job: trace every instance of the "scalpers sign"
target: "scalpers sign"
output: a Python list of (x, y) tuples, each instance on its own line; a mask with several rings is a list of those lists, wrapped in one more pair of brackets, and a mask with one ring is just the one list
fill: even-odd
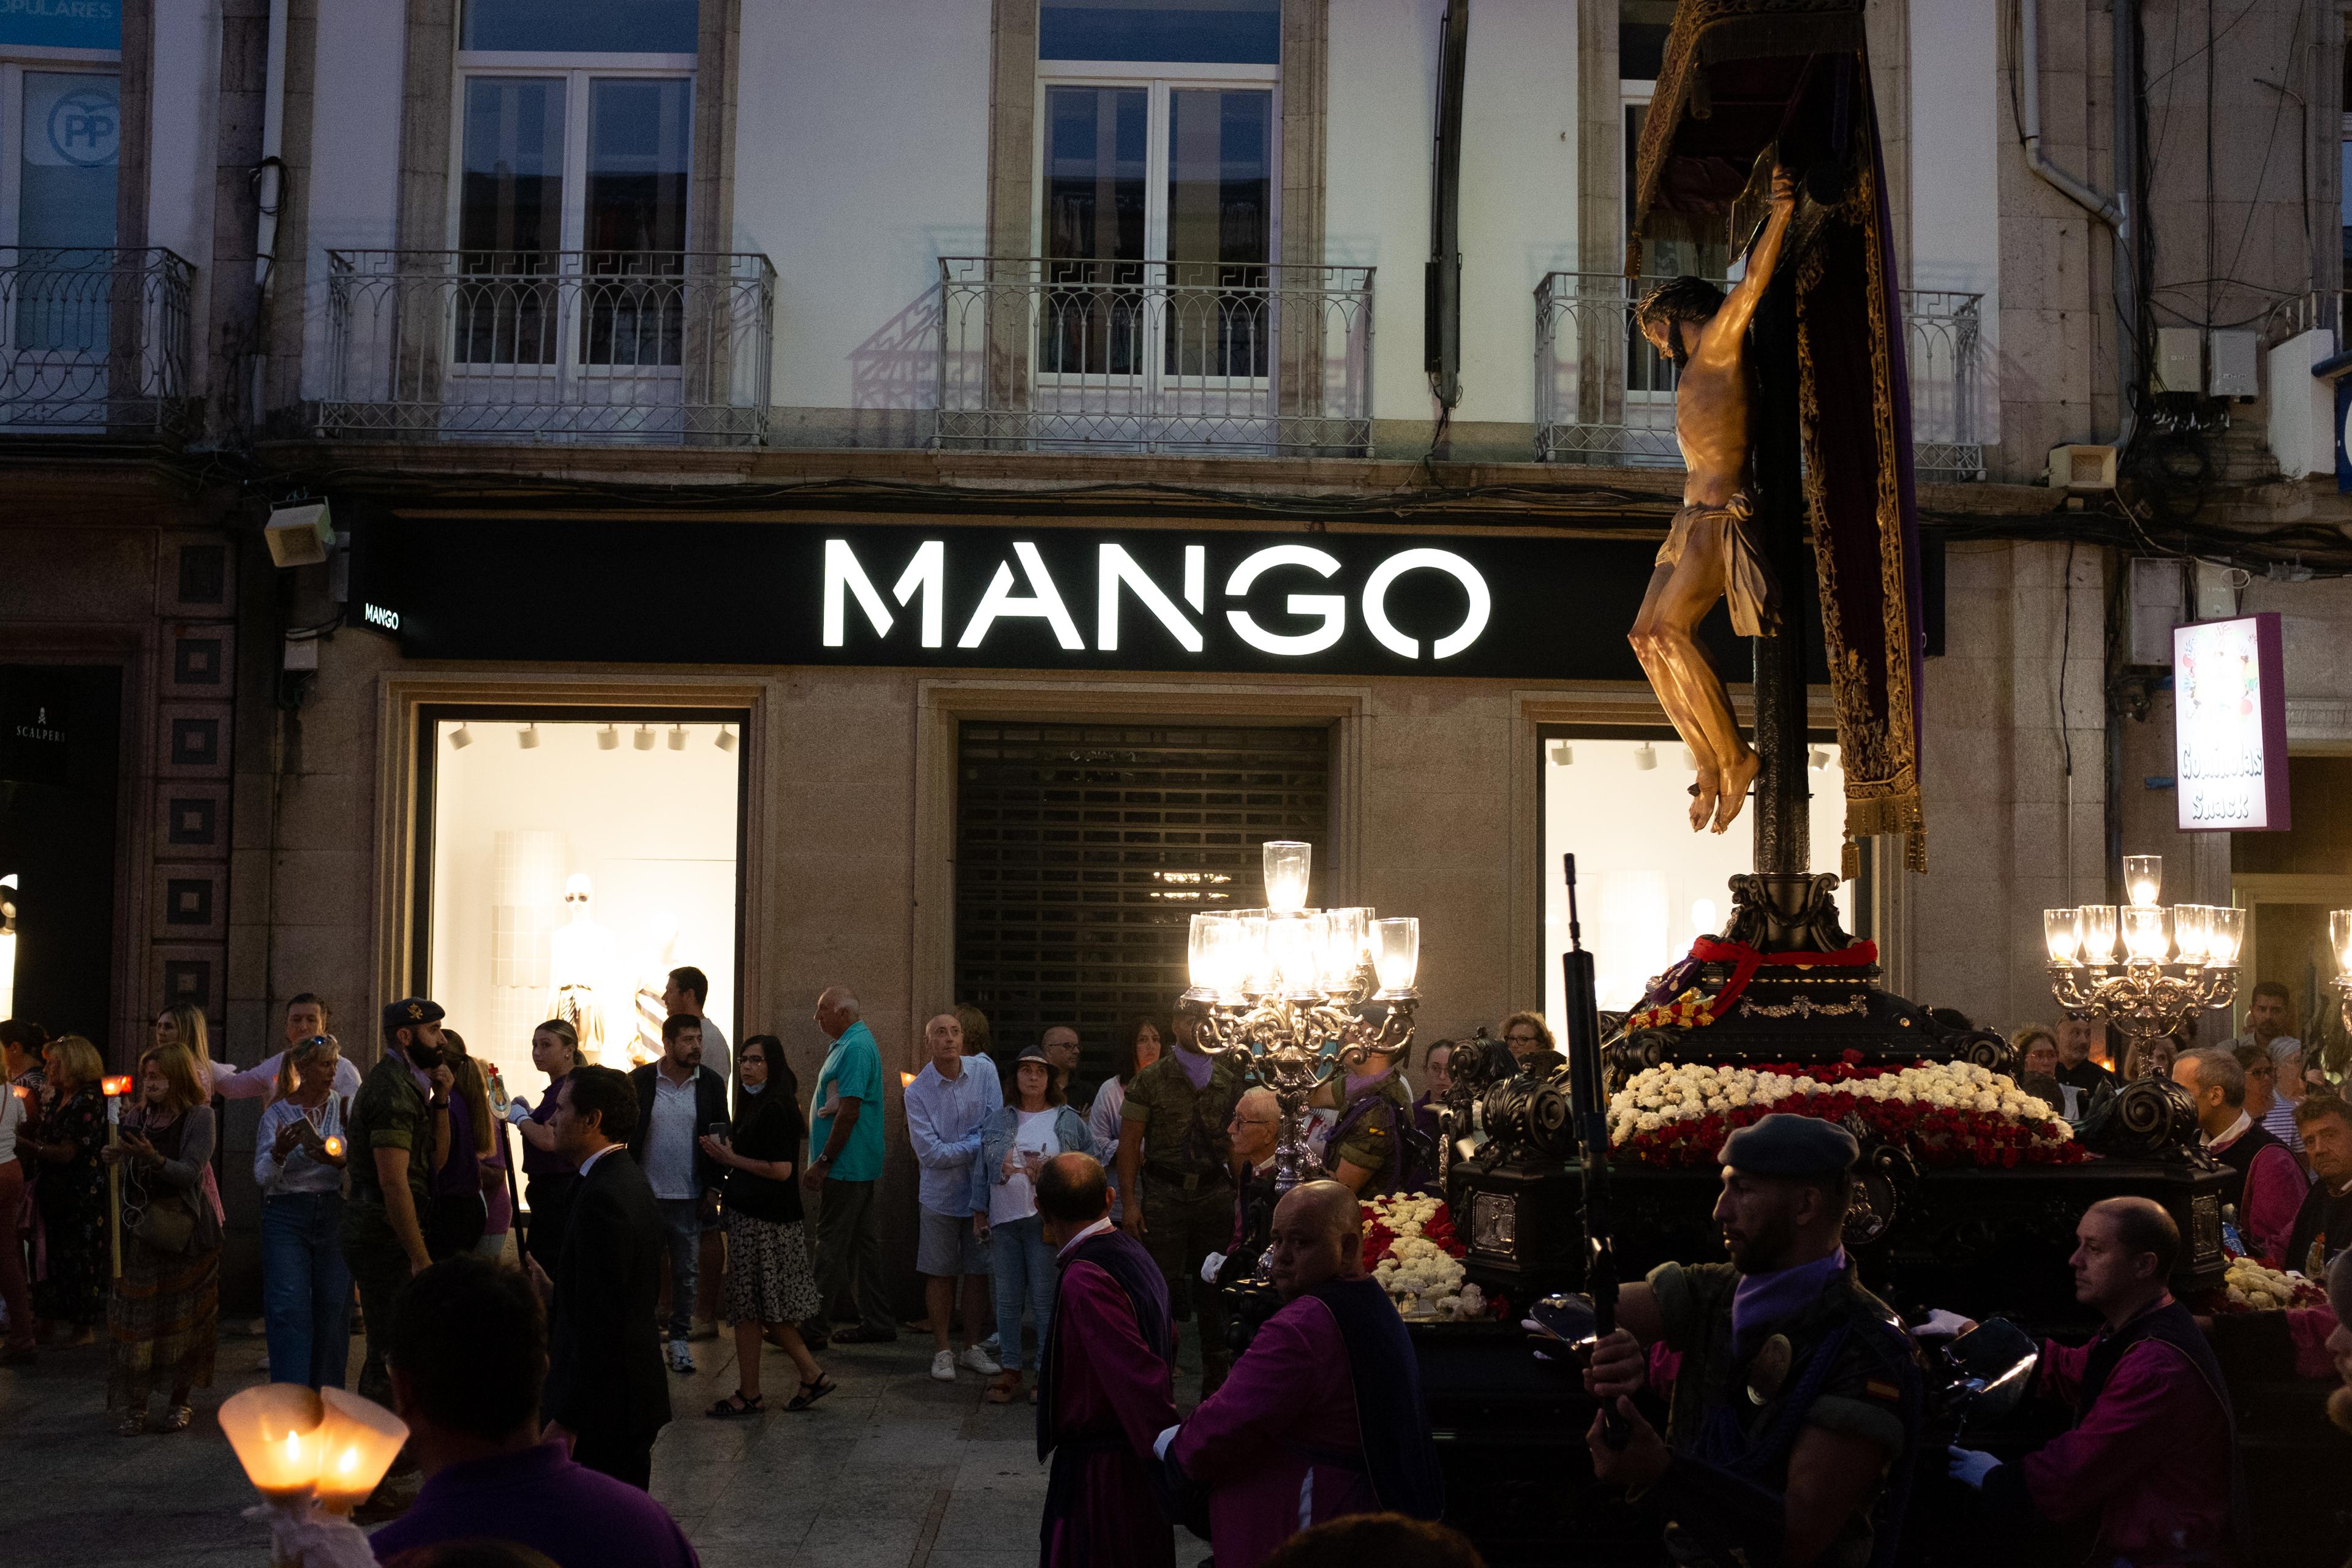
[(2267, 613), (2252, 616), (2179, 626), (2174, 633), (2178, 822), (2182, 830), (2286, 830), (2290, 826), (2280, 616)]
[[(1034, 542), (1014, 540), (1009, 559), (999, 557), (975, 605), (950, 622), (947, 541), (924, 539), (907, 552), (832, 537), (824, 544), (822, 581), (822, 643), (827, 649), (848, 649), (865, 638), (886, 639), (910, 624), (921, 649), (955, 649), (984, 656), (992, 636), (1019, 622), (1043, 623), (1061, 650), (1116, 654), (1139, 617), (1188, 655), (1204, 655), (1211, 637), (1227, 631), (1247, 647), (1279, 659), (1305, 659), (1334, 648), (1349, 635), (1351, 614), (1379, 645), (1402, 659), (1444, 661), (1473, 648), (1488, 626), (1494, 603), (1486, 578), (1469, 560), (1449, 550), (1418, 546), (1390, 552), (1352, 585), (1339, 556), (1310, 544), (1284, 543), (1255, 547), (1219, 577), (1219, 604), (1213, 609), (1207, 545), (1182, 546), (1181, 573), (1159, 579), (1120, 542), (1100, 542), (1088, 581), (1058, 580)], [(1454, 625), (1424, 637), (1400, 628), (1391, 610), (1391, 591), (1413, 573), (1439, 574), (1457, 584), (1463, 604)], [(1276, 591), (1292, 630), (1268, 626), (1245, 604), (1262, 581)]]

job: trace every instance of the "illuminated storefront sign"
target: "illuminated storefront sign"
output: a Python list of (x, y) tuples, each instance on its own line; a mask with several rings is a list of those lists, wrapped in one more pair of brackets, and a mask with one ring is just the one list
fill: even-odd
[[(1493, 532), (1443, 536), (1380, 531), (1112, 530), (1036, 523), (1015, 527), (560, 520), (556, 519), (372, 519), (357, 530), (354, 594), (372, 605), (400, 605), (398, 629), (409, 658), (515, 660), (1456, 676), (1545, 679), (1640, 679), (1624, 635), (1654, 568), (1654, 542)], [(1749, 652), (1717, 616), (1705, 630), (1721, 668), (1743, 672)], [(1810, 621), (1810, 579), (1791, 595)]]
[(2291, 826), (2280, 619), (2274, 612), (2184, 626), (2174, 630), (2174, 672), (2179, 827), (2183, 830), (2285, 830)]

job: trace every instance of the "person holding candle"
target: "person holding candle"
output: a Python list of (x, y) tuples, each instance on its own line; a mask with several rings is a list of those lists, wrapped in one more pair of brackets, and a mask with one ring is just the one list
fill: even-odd
[(706, 1412), (712, 1418), (726, 1419), (761, 1413), (763, 1400), (761, 1372), (762, 1330), (773, 1335), (797, 1368), (800, 1388), (784, 1408), (802, 1412), (835, 1388), (801, 1339), (798, 1325), (821, 1305), (806, 1245), (801, 1192), (792, 1178), (805, 1129), (797, 1102), (797, 1085), (777, 1037), (761, 1034), (744, 1041), (736, 1063), (734, 1112), (729, 1137), (701, 1136), (700, 1151), (725, 1169), (723, 1194), (729, 1263), (723, 1312), (733, 1324), (739, 1367), (739, 1389)]
[(95, 1342), (95, 1326), (103, 1312), (109, 1261), (109, 1196), (99, 1152), (108, 1138), (100, 1080), (104, 1068), (95, 1047), (80, 1036), (67, 1035), (47, 1043), (37, 1134), (19, 1136), (19, 1148), (30, 1151), (38, 1170), (36, 1190), (45, 1241), (47, 1269), (35, 1296), (42, 1318), (63, 1326), (76, 1346)]
[(1005, 1091), (1005, 1104), (984, 1123), (977, 1168), (988, 1195), (986, 1213), (972, 1215), (976, 1230), (989, 1244), (1002, 1367), (984, 1397), (992, 1404), (1009, 1404), (1022, 1393), (1022, 1310), (1026, 1303), (1037, 1325), (1041, 1355), (1047, 1342), (1056, 1281), (1053, 1250), (1046, 1246), (1034, 1199), (1034, 1180), (1045, 1161), (1063, 1152), (1089, 1152), (1092, 1144), (1083, 1118), (1064, 1100), (1064, 1079), (1041, 1045), (1023, 1050)]
[(551, 1270), (561, 1245), (568, 1205), (579, 1176), (571, 1161), (558, 1151), (551, 1123), (562, 1081), (583, 1062), (574, 1026), (563, 1019), (551, 1019), (536, 1027), (531, 1039), (532, 1064), (549, 1079), (547, 1089), (535, 1108), (519, 1095), (510, 1100), (509, 1117), (523, 1141), (522, 1171), (527, 1182), (524, 1196), (530, 1217), (524, 1235), (527, 1254)]
[(191, 1392), (211, 1384), (216, 1339), (221, 1229), (200, 1184), (215, 1145), (215, 1121), (194, 1052), (177, 1044), (152, 1047), (141, 1056), (134, 1082), (140, 1103), (123, 1113), (119, 1144), (100, 1151), (103, 1162), (124, 1167), (122, 1273), (116, 1280), (108, 1319), (115, 1352), (107, 1404), (126, 1413), (117, 1431), (127, 1437), (149, 1430), (148, 1401), (157, 1384), (170, 1390), (158, 1431), (184, 1432), (192, 1420)]
[(266, 1333), (272, 1381), (317, 1387), (344, 1385), (352, 1282), (340, 1245), (348, 1105), (337, 1089), (342, 1058), (333, 1037), (313, 1036), (280, 1054), (280, 1079), (256, 1133), (255, 1177), (263, 1193), (261, 1232)]

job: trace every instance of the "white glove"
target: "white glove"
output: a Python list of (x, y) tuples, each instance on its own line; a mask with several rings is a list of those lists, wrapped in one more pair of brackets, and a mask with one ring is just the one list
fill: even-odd
[(246, 1518), (267, 1520), (271, 1527), (273, 1561), (299, 1568), (373, 1568), (375, 1560), (366, 1534), (348, 1519), (307, 1508), (299, 1515), (264, 1504), (246, 1510)]
[(1970, 1331), (1977, 1326), (1974, 1321), (1943, 1309), (1934, 1309), (1925, 1321), (1911, 1327), (1911, 1334), (1920, 1337), (1957, 1337)]
[(506, 1119), (510, 1124), (520, 1125), (530, 1118), (530, 1106), (522, 1097), (517, 1096), (510, 1100), (508, 1107)]
[(1204, 1258), (1201, 1269), (1201, 1277), (1205, 1284), (1214, 1285), (1227, 1256), (1220, 1252), (1208, 1254)]
[(1949, 1476), (1973, 1489), (1980, 1489), (1990, 1473), (2002, 1463), (1996, 1457), (1985, 1452), (1952, 1447), (1948, 1449)]

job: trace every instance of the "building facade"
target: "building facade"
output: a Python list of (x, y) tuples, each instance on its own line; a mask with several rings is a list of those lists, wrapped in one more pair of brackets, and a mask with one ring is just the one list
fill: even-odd
[[(10, 705), (0, 853), (21, 868), (15, 1011), (90, 1034), (125, 1061), (164, 1002), (205, 1005), (226, 1058), (260, 1057), (291, 994), (327, 994), (353, 1047), (380, 1002), (424, 991), (522, 1089), (531, 1024), (568, 1010), (626, 1061), (671, 964), (702, 967), (730, 1039), (773, 1031), (808, 1078), (818, 990), (851, 985), (896, 1068), (919, 1067), (921, 1020), (960, 1000), (990, 1012), (1003, 1047), (1074, 1021), (1102, 1065), (1126, 1023), (1173, 1001), (1190, 912), (1251, 901), (1260, 838), (1314, 841), (1318, 898), (1421, 917), (1424, 1040), (1556, 1004), (1559, 853), (1577, 852), (1608, 1007), (1717, 921), (1748, 834), (1693, 837), (1680, 821), (1688, 768), (1623, 639), (1678, 487), (1670, 370), (1628, 328), (1626, 174), (1674, 7), (1638, 0), (1236, 0), (1065, 5), (1050, 0), (658, 0), (562, 7), (528, 0), (128, 0), (0, 15), (0, 215), (8, 374), (0, 383), (0, 692)], [(2254, 906), (2253, 965), (2323, 1002), (2310, 911), (2352, 900), (2333, 859), (2333, 757), (2352, 750), (2333, 395), (2342, 268), (2343, 21), (2333, 5), (2258, 0), (2208, 47), (2202, 5), (1872, 2), (1867, 18), (1904, 300), (1931, 596), (1924, 770), (1930, 870), (1870, 847), (1846, 907), (1906, 994), (2008, 1027), (2050, 1015), (2037, 911), (2110, 898), (2123, 853), (2165, 853), (2176, 897)], [(2177, 621), (2244, 610), (2284, 616), (2298, 826), (2289, 836), (2178, 833), (2162, 636)], [(1839, 852), (1837, 748), (1816, 686), (1814, 865)], [(325, 561), (277, 566), (264, 528), (323, 501)], [(1643, 273), (1726, 275), (1728, 237), (1652, 247)], [(2090, 483), (2052, 486), (2057, 447), (2089, 448)]]

